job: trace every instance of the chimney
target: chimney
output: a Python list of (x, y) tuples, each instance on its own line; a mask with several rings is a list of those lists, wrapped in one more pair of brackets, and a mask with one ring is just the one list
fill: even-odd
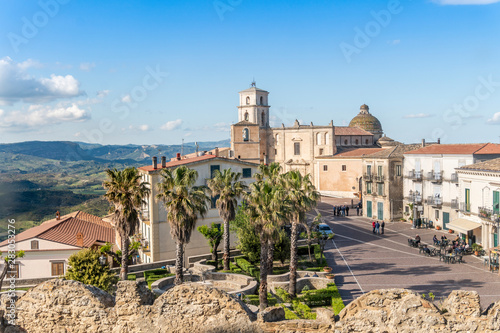
[(84, 238), (82, 233), (80, 232), (78, 232), (76, 236), (76, 245), (80, 247), (83, 247), (83, 240)]
[(176, 154), (176, 159), (179, 160), (181, 160), (181, 154), (179, 153)]
[(440, 142), (440, 138), (437, 139), (437, 144), (438, 144), (442, 143)]
[(219, 148), (217, 147), (215, 147), (215, 156), (218, 157), (219, 157)]
[(167, 157), (163, 156), (161, 158), (161, 164), (162, 168), (165, 168), (166, 166), (166, 158)]
[(152, 161), (153, 169), (157, 169), (157, 158), (155, 155), (153, 158), (152, 156)]
[(422, 147), (425, 147), (426, 145), (425, 139), (422, 139)]
[(58, 210), (56, 213), (56, 220), (60, 220), (60, 213)]

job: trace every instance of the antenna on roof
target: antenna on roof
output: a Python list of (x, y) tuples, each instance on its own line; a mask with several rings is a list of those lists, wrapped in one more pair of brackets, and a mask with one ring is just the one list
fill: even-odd
[(183, 152), (184, 148), (184, 140), (182, 137), (181, 152), (181, 156), (184, 156), (184, 150)]
[(255, 77), (254, 79), (253, 77), (253, 80), (251, 84), (251, 87), (256, 87)]
[(198, 142), (195, 142), (196, 150), (196, 156), (197, 156), (199, 151), (199, 147)]

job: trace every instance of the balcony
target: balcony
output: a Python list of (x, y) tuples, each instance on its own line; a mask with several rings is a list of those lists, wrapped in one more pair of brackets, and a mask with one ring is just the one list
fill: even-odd
[(479, 213), (479, 217), (485, 220), (491, 221), (492, 219), (493, 214), (493, 210), (491, 208), (485, 207), (479, 207), (478, 209)]
[(471, 207), (470, 204), (471, 203), (467, 204), (464, 202), (460, 202), (459, 207), (460, 212), (464, 213), (465, 214), (470, 215), (471, 211)]
[(143, 210), (139, 213), (141, 214), (141, 219), (144, 221), (148, 221), (150, 220), (149, 211), (150, 210)]
[(430, 181), (434, 183), (438, 183), (442, 182), (443, 178), (443, 173), (442, 171), (436, 172), (437, 171), (427, 172), (426, 180)]
[(374, 181), (373, 180), (373, 175), (371, 174), (364, 174), (363, 177), (364, 180), (368, 182)]
[(422, 181), (422, 171), (420, 170), (410, 170), (408, 174), (408, 178), (413, 180), (414, 181)]
[(441, 197), (432, 196), (428, 196), (427, 199), (427, 203), (428, 205), (432, 205), (434, 207), (441, 207), (443, 203), (443, 202)]
[(452, 210), (453, 209), (459, 209), (459, 204), (457, 199), (452, 199), (450, 205)]
[(385, 180), (385, 176), (383, 175), (376, 175), (375, 177), (375, 181), (378, 182), (384, 182)]
[(456, 173), (452, 173), (450, 178), (450, 182), (453, 183), (458, 183), (458, 174)]

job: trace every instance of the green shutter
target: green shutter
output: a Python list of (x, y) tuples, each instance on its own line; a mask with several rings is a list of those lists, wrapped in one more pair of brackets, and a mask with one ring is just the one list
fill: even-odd
[(383, 212), (384, 206), (382, 202), (380, 202), (377, 204), (378, 212), (378, 218), (379, 220), (383, 220)]
[(465, 189), (465, 206), (466, 206), (465, 208), (466, 212), (470, 212), (471, 211), (470, 200), (470, 189)]
[(446, 226), (449, 222), (449, 213), (447, 212), (443, 212), (443, 230), (448, 230), (447, 226)]
[(371, 201), (367, 201), (367, 208), (366, 206), (367, 212), (367, 217), (372, 217), (372, 203)]
[(493, 194), (493, 213), (496, 214), (500, 214), (500, 192), (496, 191), (494, 191)]

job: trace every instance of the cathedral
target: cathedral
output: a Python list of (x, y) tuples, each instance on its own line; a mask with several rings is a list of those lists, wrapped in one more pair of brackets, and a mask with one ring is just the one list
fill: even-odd
[[(233, 157), (245, 161), (256, 163), (267, 163), (278, 162), (282, 165), (285, 172), (291, 170), (299, 170), (303, 174), (311, 174), (315, 184), (319, 188), (320, 179), (319, 175), (320, 161), (335, 159), (343, 153), (351, 151), (360, 151), (360, 148), (379, 148), (377, 141), (384, 135), (380, 121), (370, 113), (368, 105), (362, 105), (359, 114), (354, 117), (348, 126), (335, 126), (332, 120), (328, 125), (301, 124), (296, 120), (292, 127), (287, 127), (283, 124), (279, 127), (270, 127), (269, 122), (270, 107), (268, 97), (270, 92), (257, 88), (253, 82), (250, 88), (239, 92), (238, 122), (231, 126), (231, 149)], [(349, 195), (353, 194), (349, 186)]]

